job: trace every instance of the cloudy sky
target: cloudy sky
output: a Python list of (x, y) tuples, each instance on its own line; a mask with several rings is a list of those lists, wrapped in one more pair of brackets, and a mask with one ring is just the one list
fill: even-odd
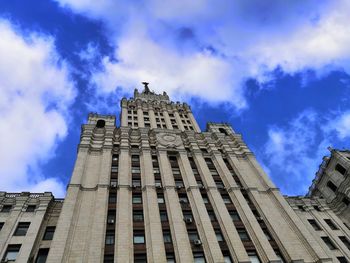
[(241, 134), (275, 184), (286, 194), (293, 195), (305, 194), (324, 155), (329, 154), (327, 147), (350, 148), (350, 2), (346, 0), (298, 0), (294, 1), (272, 0), (231, 1), (195, 0), (191, 1), (177, 0), (120, 1), (112, 0), (12, 0), (0, 2), (0, 190), (11, 192), (26, 191), (38, 192), (51, 191), (58, 197), (63, 197), (74, 165), (81, 124), (85, 123), (89, 112), (119, 115), (119, 102), (122, 96), (131, 96), (133, 89), (141, 86), (140, 82), (149, 81), (152, 89), (158, 92), (167, 91), (173, 100), (181, 100), (190, 103), (202, 130), (207, 121), (228, 122)]

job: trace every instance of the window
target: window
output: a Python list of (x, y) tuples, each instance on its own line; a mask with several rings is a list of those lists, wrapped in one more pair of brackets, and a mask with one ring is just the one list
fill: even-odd
[(167, 253), (166, 255), (167, 263), (175, 263), (175, 258), (174, 254), (170, 253)]
[(331, 241), (329, 237), (321, 237), (324, 242), (328, 247), (330, 250), (335, 250), (336, 248), (332, 241)]
[(47, 248), (43, 248), (39, 249), (37, 257), (35, 263), (45, 263), (49, 252), (49, 249)]
[(313, 227), (315, 231), (319, 231), (322, 230), (320, 226), (318, 224), (314, 219), (308, 219), (308, 221), (312, 227)]
[(342, 200), (342, 201), (347, 207), (350, 203), (350, 202), (348, 198), (346, 197), (345, 196)]
[(133, 240), (134, 244), (144, 244), (145, 242), (145, 237), (143, 233), (134, 233)]
[(164, 204), (165, 202), (163, 194), (158, 194), (157, 197), (158, 204)]
[(265, 237), (266, 237), (269, 242), (270, 240), (271, 242), (272, 238), (268, 230), (269, 229), (264, 228), (263, 230), (262, 228), (264, 235), (265, 233)]
[(304, 207), (305, 206), (299, 205), (298, 208), (300, 211), (306, 211)]
[(160, 179), (155, 179), (155, 186), (158, 187), (162, 187), (162, 184)]
[(171, 235), (169, 231), (164, 231), (163, 234), (164, 243), (172, 243)]
[(228, 135), (225, 129), (223, 128), (219, 128), (219, 132), (225, 135)]
[[(134, 162), (139, 162), (140, 158), (139, 160), (139, 155), (132, 155), (131, 157), (131, 161)], [(132, 148), (138, 148), (138, 146), (136, 145), (132, 145)]]
[(173, 175), (181, 175), (180, 170), (179, 168), (172, 168)]
[(135, 204), (141, 204), (142, 203), (142, 199), (141, 195), (135, 195), (137, 194), (133, 195), (132, 199), (132, 203)]
[(231, 204), (231, 200), (229, 196), (227, 195), (222, 195), (223, 200), (225, 204)]
[(147, 258), (146, 254), (135, 254), (134, 257), (134, 263), (147, 263)]
[(109, 203), (112, 204), (116, 203), (116, 198), (117, 200), (116, 196), (117, 198), (116, 193), (110, 193), (109, 196)]
[(216, 221), (216, 217), (214, 211), (208, 211), (208, 214), (211, 221)]
[(209, 204), (209, 200), (207, 196), (202, 196), (204, 204)]
[(118, 166), (112, 166), (111, 168), (111, 172), (114, 173), (118, 173)]
[(218, 242), (220, 242), (224, 241), (224, 239), (220, 231), (215, 231), (216, 237)]
[(14, 236), (25, 236), (27, 232), (30, 225), (30, 222), (20, 222), (17, 227), (15, 231)]
[(248, 254), (249, 260), (250, 258), (251, 263), (259, 263), (261, 262), (256, 252), (254, 251), (249, 251)]
[(235, 221), (241, 221), (238, 213), (236, 210), (231, 210), (233, 211), (229, 211), (229, 213), (231, 217), (232, 220)]
[(185, 196), (179, 196), (179, 199), (180, 203), (188, 203), (188, 198)]
[(320, 212), (321, 210), (319, 206), (315, 205), (313, 207), (315, 210)]
[(108, 211), (107, 219), (107, 223), (112, 225), (113, 224), (115, 223), (115, 212), (116, 214), (115, 210), (112, 210)]
[(337, 257), (338, 261), (341, 263), (348, 263), (347, 259), (344, 257)]
[(133, 221), (136, 222), (140, 222), (144, 221), (143, 215), (143, 211), (141, 210), (142, 211), (138, 210), (135, 210), (137, 211), (133, 211)]
[(98, 120), (96, 124), (96, 128), (104, 128), (105, 124), (105, 121), (103, 120)]
[(141, 167), (133, 167), (132, 166), (131, 173), (136, 174), (140, 174), (141, 173), (140, 168)]
[(348, 239), (344, 236), (339, 236), (339, 238), (350, 251), (350, 243)]
[(160, 211), (160, 216), (161, 222), (164, 222), (168, 221), (167, 215), (166, 211)]
[(184, 211), (183, 214), (185, 220), (193, 220), (193, 216), (191, 212), (189, 211)]
[(277, 257), (281, 262), (281, 263), (285, 263), (286, 262), (283, 257), (280, 251), (278, 250), (276, 250), (274, 251)]
[(324, 221), (326, 222), (329, 227), (333, 230), (338, 230), (338, 229), (334, 223), (333, 223), (331, 219), (325, 219)]
[(7, 249), (5, 253), (5, 255), (3, 259), (3, 261), (15, 261), (19, 252), (19, 251), (21, 247), (20, 243), (15, 245), (8, 245)]
[(112, 254), (107, 255), (109, 254), (105, 255), (104, 256), (104, 261), (102, 262), (107, 263), (114, 263), (114, 255)]
[(26, 209), (26, 212), (34, 212), (36, 208), (36, 205), (28, 205)]
[(203, 252), (195, 252), (194, 254), (193, 252), (194, 262), (195, 263), (204, 263), (206, 262), (205, 259)]
[(54, 235), (55, 230), (55, 226), (48, 226), (48, 228), (47, 226), (44, 234), (43, 239), (44, 240), (52, 240)]
[(137, 179), (133, 179), (132, 182), (132, 186), (135, 187), (141, 187), (141, 180)]
[(250, 239), (248, 234), (245, 229), (238, 229), (237, 231), (239, 235), (239, 237), (240, 237), (242, 241), (249, 241)]
[(1, 212), (10, 212), (12, 208), (12, 205), (3, 205)]
[(183, 181), (177, 180), (175, 180), (175, 183), (176, 187), (184, 187), (184, 185)]
[(116, 188), (117, 186), (117, 179), (113, 178), (110, 180), (110, 184), (111, 188)]
[(215, 183), (217, 188), (220, 189), (224, 189), (224, 184), (221, 182), (216, 181)]
[(232, 263), (233, 262), (230, 256), (226, 255), (224, 255), (224, 262), (227, 263)]
[(114, 230), (110, 231), (107, 231), (106, 233), (105, 244), (108, 245), (113, 245), (115, 240), (115, 237)]
[(342, 174), (343, 176), (346, 172), (346, 170), (342, 165), (338, 164), (335, 166), (335, 170)]
[(0, 231), (1, 231), (4, 225), (4, 222), (0, 222)]
[(327, 187), (334, 192), (336, 192), (337, 188), (337, 187), (333, 182), (329, 181), (327, 183)]
[(154, 167), (156, 168), (153, 168), (153, 173), (156, 174), (160, 174), (160, 169), (158, 167)]

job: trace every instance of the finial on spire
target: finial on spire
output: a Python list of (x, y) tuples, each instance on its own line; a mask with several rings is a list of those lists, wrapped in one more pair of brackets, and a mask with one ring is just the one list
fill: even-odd
[(148, 94), (149, 92), (150, 94), (150, 90), (148, 86), (149, 83), (147, 82), (142, 82), (142, 83), (144, 86), (144, 93)]

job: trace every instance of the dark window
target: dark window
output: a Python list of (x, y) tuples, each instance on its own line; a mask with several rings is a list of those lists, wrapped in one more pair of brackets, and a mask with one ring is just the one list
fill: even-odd
[(196, 230), (189, 230), (188, 232), (189, 240), (191, 241), (198, 240), (199, 238), (198, 234)]
[(204, 253), (202, 252), (195, 252), (194, 254), (193, 252), (194, 262), (197, 263), (203, 263), (207, 262), (205, 260)]
[(240, 221), (241, 220), (237, 211), (235, 210), (229, 212), (231, 217), (233, 221)]
[(110, 231), (107, 231), (106, 233), (105, 244), (108, 245), (113, 245), (115, 240), (115, 235), (114, 230)]
[(347, 207), (350, 203), (350, 202), (348, 198), (346, 197), (345, 196), (342, 200), (342, 201)]
[(171, 253), (167, 253), (166, 255), (167, 263), (175, 263), (175, 255)]
[(44, 234), (43, 239), (44, 240), (52, 240), (54, 235), (55, 230), (55, 226), (48, 226), (48, 228), (47, 226)]
[(239, 237), (240, 237), (242, 241), (249, 241), (250, 239), (248, 234), (246, 230), (244, 229), (238, 229), (237, 231), (239, 235)]
[(333, 182), (329, 181), (327, 183), (327, 187), (333, 191), (334, 192), (336, 192), (337, 188), (337, 187)]
[(322, 239), (323, 240), (330, 250), (335, 250), (336, 248), (332, 241), (331, 241), (329, 237), (321, 237)]
[(339, 238), (350, 251), (350, 243), (348, 239), (344, 236), (339, 236)]
[(104, 261), (102, 262), (107, 263), (114, 263), (114, 255), (112, 254), (106, 254), (108, 255), (104, 255)]
[(105, 126), (105, 121), (103, 120), (98, 120), (96, 124), (96, 127), (99, 128), (104, 128)]
[(26, 209), (26, 212), (34, 212), (36, 208), (36, 205), (28, 205)]
[(208, 211), (208, 214), (211, 221), (216, 221), (216, 217), (214, 211)]
[(337, 257), (338, 261), (341, 263), (348, 263), (347, 259), (344, 257)]
[(338, 164), (335, 166), (335, 170), (342, 174), (343, 176), (346, 172), (346, 170), (342, 165)]
[(300, 211), (306, 211), (304, 207), (305, 206), (299, 205), (298, 208)]
[(219, 132), (224, 134), (227, 135), (228, 135), (225, 129), (223, 128), (219, 128)]
[(314, 229), (314, 230), (318, 231), (322, 230), (320, 226), (318, 224), (314, 219), (308, 219), (308, 221), (310, 224)]
[(225, 204), (229, 204), (232, 203), (230, 198), (229, 195), (222, 195), (223, 200)]
[(43, 248), (39, 249), (37, 257), (35, 263), (45, 263), (49, 252), (49, 249), (47, 248)]
[(164, 243), (172, 243), (171, 235), (169, 231), (164, 231), (163, 234)]
[(338, 230), (338, 229), (334, 223), (333, 223), (331, 219), (326, 219), (324, 220), (332, 230)]
[(21, 246), (20, 244), (15, 244), (11, 245), (8, 245), (8, 246), (3, 259), (4, 262), (11, 261), (15, 261), (20, 250)]
[(313, 206), (316, 211), (320, 211), (322, 210), (318, 207), (320, 206), (315, 206), (317, 205)]
[(109, 196), (109, 203), (112, 204), (116, 203), (116, 198), (117, 200), (116, 196), (117, 198), (116, 193), (110, 193)]
[(142, 202), (142, 196), (138, 194), (134, 194), (132, 197), (132, 203), (135, 204), (141, 204)]
[(220, 230), (216, 230), (215, 232), (216, 236), (218, 242), (223, 242), (224, 240), (223, 236)]
[(249, 251), (247, 252), (249, 257), (249, 258), (251, 262), (252, 263), (259, 263), (261, 262), (256, 252), (257, 251)]
[(268, 230), (269, 229), (263, 228), (265, 229), (262, 229), (264, 233), (266, 238), (267, 238), (268, 241), (272, 240), (272, 238)]
[(14, 236), (25, 236), (27, 232), (30, 225), (30, 222), (20, 222), (17, 227), (15, 231)]
[(12, 205), (4, 205), (2, 208), (1, 212), (10, 212), (12, 208)]
[(133, 212), (133, 221), (138, 222), (142, 222), (144, 220), (143, 215), (143, 211), (139, 210), (137, 210)]
[(168, 221), (167, 215), (166, 211), (160, 211), (160, 218), (162, 222), (164, 222)]
[(4, 222), (0, 222), (0, 231), (1, 231), (4, 225)]
[(146, 254), (135, 254), (134, 257), (134, 263), (147, 263), (147, 258)]

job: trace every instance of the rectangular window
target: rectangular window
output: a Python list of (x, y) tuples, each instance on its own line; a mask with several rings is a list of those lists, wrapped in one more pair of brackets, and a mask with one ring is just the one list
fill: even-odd
[(160, 179), (155, 179), (155, 186), (158, 187), (162, 187), (162, 184)]
[(113, 178), (111, 178), (110, 183), (111, 188), (116, 188), (117, 186), (117, 179)]
[(45, 234), (44, 232), (43, 240), (52, 240), (55, 232), (55, 226), (50, 226), (46, 227)]
[(333, 222), (331, 219), (325, 219), (324, 221), (326, 222), (329, 227), (333, 230), (338, 230), (338, 228)]
[(337, 257), (337, 260), (341, 263), (348, 263), (347, 259), (344, 257)]
[(157, 197), (158, 204), (164, 204), (165, 202), (163, 194), (158, 194)]
[(109, 193), (109, 204), (113, 204), (116, 203), (117, 198), (116, 193)]
[(340, 174), (344, 175), (346, 172), (346, 170), (342, 165), (338, 164), (335, 166), (335, 170), (339, 172)]
[(20, 244), (10, 244), (12, 245), (8, 245), (8, 246), (3, 259), (4, 262), (11, 261), (15, 261), (20, 250), (21, 246)]
[(30, 222), (20, 222), (17, 227), (15, 231), (14, 236), (25, 236), (27, 232), (30, 225)]
[(166, 256), (167, 262), (165, 263), (175, 263), (175, 255), (171, 253), (167, 253)]
[(145, 242), (145, 237), (143, 233), (134, 233), (133, 240), (134, 244), (144, 244)]
[(134, 257), (134, 263), (147, 263), (147, 258), (146, 254), (135, 254)]
[(134, 174), (140, 174), (141, 172), (140, 167), (132, 167), (131, 171), (133, 175)]
[(227, 195), (222, 195), (223, 200), (225, 204), (231, 204), (232, 203), (230, 197)]
[(153, 168), (153, 173), (156, 174), (160, 174), (160, 169), (158, 167), (154, 167), (156, 168)]
[(315, 231), (319, 231), (322, 230), (320, 226), (318, 224), (314, 219), (308, 219), (308, 221), (312, 227), (313, 227)]
[(227, 263), (232, 263), (233, 262), (230, 256), (228, 255), (224, 255), (224, 262)]
[(218, 242), (220, 242), (224, 241), (224, 239), (220, 231), (215, 231), (216, 237)]
[(339, 236), (339, 238), (350, 251), (350, 243), (348, 239), (344, 236)]
[(241, 220), (237, 211), (235, 210), (233, 210), (229, 212), (232, 220), (235, 221), (241, 221)]
[(180, 203), (187, 204), (188, 203), (188, 199), (187, 196), (179, 196), (179, 199)]
[(182, 188), (183, 186), (184, 188), (184, 184), (183, 181), (177, 180), (175, 180), (175, 183), (176, 187)]
[(104, 255), (104, 259), (103, 263), (114, 263), (114, 255), (112, 254), (106, 254)]
[(132, 182), (132, 186), (135, 187), (141, 187), (141, 180), (137, 179), (133, 179)]
[(198, 234), (197, 232), (193, 230), (189, 230), (188, 232), (189, 240), (191, 241), (198, 240), (199, 238)]
[(333, 182), (329, 181), (327, 183), (327, 187), (334, 192), (336, 192), (337, 188), (337, 187)]
[(160, 211), (160, 216), (161, 222), (167, 222), (168, 220), (166, 211)]
[(1, 212), (10, 212), (12, 208), (12, 205), (3, 205), (2, 210), (1, 208)]
[(254, 251), (249, 251), (248, 254), (249, 258), (251, 262), (252, 263), (259, 263), (261, 262), (256, 252)]
[(209, 200), (207, 196), (202, 196), (204, 204), (209, 204)]
[(330, 250), (335, 250), (336, 248), (335, 246), (329, 237), (321, 237), (324, 242), (328, 247)]
[(214, 211), (208, 211), (208, 214), (211, 221), (216, 221), (216, 217)]
[(193, 216), (191, 212), (189, 211), (184, 211), (183, 214), (185, 220), (193, 220)]
[(194, 254), (193, 252), (194, 263), (203, 263), (207, 262), (205, 260), (204, 253), (202, 252), (195, 252)]
[(28, 205), (26, 209), (26, 212), (34, 212), (36, 208), (36, 205)]
[(105, 244), (108, 245), (113, 245), (115, 241), (115, 235), (114, 230), (110, 231), (107, 231), (106, 233)]
[(250, 239), (248, 234), (246, 230), (244, 229), (238, 229), (237, 231), (241, 240), (244, 241), (249, 241)]
[(39, 249), (37, 257), (35, 263), (45, 263), (49, 252), (49, 249), (47, 248), (43, 248)]
[(140, 195), (134, 194), (132, 198), (132, 203), (135, 204), (141, 204), (142, 202), (142, 196)]
[(144, 221), (143, 215), (143, 211), (142, 210), (140, 211), (141, 210), (137, 210), (133, 212), (133, 221), (136, 222), (140, 222)]
[(169, 231), (164, 231), (163, 234), (164, 243), (172, 243), (171, 235)]

